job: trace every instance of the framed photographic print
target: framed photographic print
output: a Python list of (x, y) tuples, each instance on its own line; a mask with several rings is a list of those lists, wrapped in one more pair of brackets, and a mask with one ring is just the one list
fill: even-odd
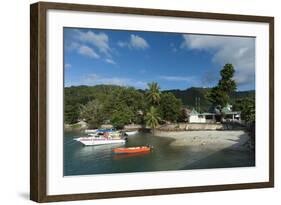
[(273, 17), (132, 8), (39, 2), (31, 5), (30, 34), (31, 92), (30, 183), (31, 200), (42, 202), (169, 194), (274, 187), (274, 21)]

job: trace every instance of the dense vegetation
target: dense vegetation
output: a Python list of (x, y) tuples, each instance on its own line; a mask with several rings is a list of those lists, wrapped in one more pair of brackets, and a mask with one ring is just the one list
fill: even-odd
[[(65, 88), (65, 123), (73, 123), (77, 122), (80, 117), (81, 108), (89, 103), (93, 100), (99, 101), (109, 105), (109, 100), (113, 98), (110, 93), (115, 93), (119, 90), (126, 90), (127, 88), (117, 86), (109, 85), (99, 85), (95, 86), (74, 86)], [(210, 88), (197, 88), (193, 87), (185, 90), (169, 90), (161, 92), (165, 99), (166, 92), (167, 93), (173, 94), (178, 100), (179, 98), (183, 106), (191, 109), (194, 108), (199, 107), (199, 103), (196, 107), (196, 98), (199, 99), (200, 97), (200, 110), (203, 112), (208, 111), (211, 105), (206, 96)], [(243, 99), (248, 99), (254, 102), (255, 95), (255, 91), (238, 91), (230, 94), (230, 104), (236, 105), (235, 104), (236, 99), (239, 103)], [(145, 91), (141, 90), (131, 89), (138, 93), (139, 96), (138, 101), (140, 108), (145, 108), (147, 102), (145, 96)], [(167, 112), (168, 113), (163, 114), (169, 105), (169, 102), (166, 107), (159, 107), (162, 111), (161, 118), (165, 118), (163, 115), (172, 116), (169, 120), (173, 121), (175, 116), (171, 115), (172, 110)], [(103, 113), (104, 117), (109, 116), (109, 113)], [(93, 116), (89, 111), (87, 115)], [(116, 102), (118, 101), (114, 100), (110, 103)], [(115, 116), (119, 113), (115, 112)], [(88, 118), (83, 115), (86, 120)], [(136, 119), (140, 120), (139, 118)], [(136, 108), (133, 109), (136, 110)]]
[[(174, 94), (176, 98), (178, 98), (182, 100), (183, 105), (189, 108), (194, 108), (199, 111), (204, 112), (205, 112), (209, 111), (212, 104), (211, 103), (208, 99), (207, 97), (207, 93), (212, 89), (209, 88), (192, 87), (185, 90), (171, 90), (163, 91), (163, 93), (168, 92), (172, 93)], [(237, 91), (230, 93), (229, 98), (229, 102), (230, 104), (234, 104), (237, 99), (249, 98), (254, 100), (255, 98), (255, 93), (254, 89), (249, 91)], [(197, 98), (197, 103), (196, 101)]]
[(211, 102), (213, 107), (216, 107), (221, 110), (224, 107), (230, 102), (230, 94), (236, 91), (237, 86), (235, 80), (233, 79), (235, 70), (234, 69), (232, 65), (233, 64), (225, 64), (225, 65), (221, 71), (220, 72), (221, 78), (216, 86), (211, 89), (207, 94), (207, 97), (210, 102)]
[(233, 109), (242, 111), (241, 112), (241, 118), (246, 121), (246, 122), (251, 123), (255, 122), (255, 100), (252, 98), (241, 98), (236, 100), (233, 106)]
[(216, 87), (210, 88), (197, 88), (193, 87), (185, 90), (171, 90), (161, 91), (159, 86), (156, 82), (148, 83), (148, 90), (140, 90), (130, 87), (124, 87), (112, 85), (78, 86), (66, 87), (64, 90), (65, 113), (64, 118), (65, 123), (70, 124), (74, 123), (82, 119), (87, 121), (91, 127), (98, 127), (104, 123), (110, 123), (119, 128), (131, 123), (142, 124), (148, 123), (152, 128), (165, 121), (174, 122), (181, 120), (182, 110), (183, 107), (191, 109), (194, 108), (200, 112), (207, 112), (211, 108), (215, 106), (223, 107), (228, 103), (233, 105), (234, 110), (242, 110), (242, 119), (251, 122), (255, 119), (255, 91), (236, 91), (236, 82), (232, 79), (235, 71), (231, 64), (226, 64), (220, 73), (221, 77)]
[(233, 109), (239, 111), (241, 111), (241, 119), (245, 121), (245, 122), (252, 123), (255, 121), (255, 98), (251, 97), (237, 98), (237, 94), (236, 93), (236, 98), (234, 98), (234, 100), (230, 101), (231, 94), (235, 93), (237, 86), (235, 80), (233, 79), (235, 71), (235, 70), (232, 64), (225, 64), (221, 71), (220, 72), (221, 78), (216, 86), (212, 88), (212, 89), (208, 91), (207, 96), (208, 100), (212, 103), (212, 107), (214, 107), (218, 110), (219, 110), (221, 114), (220, 116), (223, 117), (224, 113), (222, 110), (227, 104), (233, 104)]
[[(88, 122), (91, 127), (98, 127), (104, 123), (112, 123), (115, 127), (120, 128), (127, 124), (133, 123), (140, 124), (144, 124), (149, 111), (153, 111), (152, 115), (157, 112), (157, 116), (154, 116), (158, 119), (157, 123), (160, 123), (159, 119), (172, 121), (176, 121), (180, 112), (182, 105), (181, 100), (176, 98), (172, 93), (162, 93), (159, 91), (159, 87), (157, 83), (152, 83), (149, 85), (151, 89), (146, 91), (140, 90), (130, 87), (125, 87), (109, 85), (101, 85), (89, 87), (87, 86), (81, 86), (65, 88), (65, 123), (75, 123), (79, 120), (82, 119)], [(153, 104), (155, 108), (150, 108)]]

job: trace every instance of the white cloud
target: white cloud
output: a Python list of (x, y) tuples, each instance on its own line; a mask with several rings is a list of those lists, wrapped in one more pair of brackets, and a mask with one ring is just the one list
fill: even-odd
[(120, 41), (119, 42), (118, 40), (117, 45), (120, 47), (126, 47), (130, 45), (126, 42)]
[(111, 49), (109, 45), (109, 37), (104, 33), (97, 33), (90, 31), (85, 32), (78, 30), (77, 29), (78, 36), (77, 38), (81, 41), (85, 43), (89, 43), (98, 49), (99, 51), (100, 52), (108, 56), (110, 56)]
[(235, 75), (235, 79), (239, 85), (244, 85), (254, 83), (255, 79), (255, 38), (237, 37), (220, 36), (202, 35), (183, 35), (183, 41), (180, 48), (185, 48), (190, 49), (206, 51), (212, 53), (213, 55), (212, 59), (214, 63), (220, 64), (221, 66), (227, 63), (233, 64), (236, 71)]
[(91, 58), (100, 59), (107, 63), (112, 64), (118, 64), (113, 60), (112, 55), (114, 53), (114, 49), (110, 48), (109, 41), (109, 37), (105, 33), (99, 32), (101, 33), (90, 31), (85, 31), (77, 29), (74, 29), (73, 32), (72, 42), (67, 42), (65, 47), (67, 51), (76, 51), (80, 54), (87, 56)]
[(106, 61), (104, 62), (111, 64), (116, 65), (116, 62), (113, 60), (108, 58), (104, 60)]
[(149, 48), (149, 46), (146, 40), (143, 38), (136, 35), (133, 35), (132, 33), (130, 41), (131, 46), (137, 49), (144, 49)]
[(76, 42), (66, 42), (65, 47), (66, 51), (72, 51), (77, 49), (77, 47), (78, 49), (80, 44)]
[(147, 83), (142, 81), (138, 81), (133, 79), (128, 78), (112, 77), (106, 77), (100, 76), (96, 74), (89, 74), (91, 75), (87, 75), (83, 80), (83, 84), (92, 85), (96, 85), (101, 84), (110, 85), (129, 86), (135, 87), (136, 88), (143, 89), (147, 88)]
[(195, 84), (198, 83), (198, 79), (194, 76), (159, 76), (160, 79), (168, 81), (184, 82)]
[(85, 45), (81, 45), (78, 50), (78, 53), (82, 55), (84, 55), (91, 58), (95, 58), (95, 59), (99, 58), (99, 55), (91, 48)]
[(131, 49), (135, 49), (144, 50), (150, 47), (147, 41), (143, 38), (137, 35), (132, 34), (131, 33), (130, 38), (128, 42), (120, 41), (117, 43), (118, 46), (123, 47), (127, 47)]
[(67, 62), (64, 66), (65, 69), (68, 69), (72, 67), (72, 65), (68, 63)]

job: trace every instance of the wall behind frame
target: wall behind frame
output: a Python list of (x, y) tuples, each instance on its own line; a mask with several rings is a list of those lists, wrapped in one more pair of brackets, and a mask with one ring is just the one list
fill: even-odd
[[(0, 123), (2, 143), (0, 150), (0, 158), (2, 163), (0, 171), (0, 188), (1, 192), (0, 204), (35, 204), (29, 200), (29, 88), (29, 4), (37, 1), (15, 0), (9, 1), (3, 1), (0, 10), (1, 19), (0, 50), (1, 58), (0, 65), (0, 90), (1, 95), (0, 106), (1, 110)], [(281, 15), (279, 9), (278, 1), (270, 0), (265, 1), (253, 0), (249, 1), (241, 0), (232, 1), (226, 0), (175, 0), (171, 1), (159, 0), (144, 0), (140, 1), (136, 0), (88, 0), (72, 1), (60, 0), (60, 2), (71, 3), (99, 4), (104, 5), (137, 7), (182, 10), (225, 13), (231, 13), (253, 15), (262, 15), (275, 16), (275, 116), (275, 157), (276, 188), (272, 189), (246, 190), (219, 192), (202, 193), (178, 195), (147, 197), (112, 199), (94, 201), (98, 205), (108, 205), (116, 203), (130, 204), (133, 203), (137, 205), (146, 203), (165, 204), (206, 204), (206, 203), (219, 205), (254, 204), (275, 204), (281, 193), (280, 168), (281, 168), (279, 156), (281, 156), (281, 152), (279, 148), (281, 141), (278, 137), (281, 133), (280, 125), (281, 121), (281, 110), (279, 105), (281, 104), (281, 97), (278, 88), (281, 87), (280, 59), (280, 41), (278, 37), (281, 33)], [(53, 203), (56, 204), (93, 204), (93, 201), (81, 201), (79, 202), (73, 202)]]

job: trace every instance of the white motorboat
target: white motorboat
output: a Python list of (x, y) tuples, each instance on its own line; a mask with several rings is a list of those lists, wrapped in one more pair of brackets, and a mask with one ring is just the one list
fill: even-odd
[(86, 128), (85, 133), (94, 133), (92, 134), (99, 133), (103, 133), (107, 132), (111, 133), (112, 132), (116, 132), (116, 130), (114, 129), (87, 129)]
[(138, 130), (133, 130), (135, 131), (125, 131), (125, 134), (128, 136), (134, 135), (138, 133)]
[(86, 128), (85, 133), (95, 133), (99, 130), (97, 129), (87, 129)]
[(96, 130), (96, 132), (92, 133), (87, 133), (88, 136), (95, 137), (104, 137), (117, 138), (121, 136), (122, 134), (121, 132), (112, 130), (106, 131), (108, 130), (103, 131), (105, 130)]
[(91, 146), (99, 145), (112, 144), (121, 143), (125, 143), (126, 141), (126, 139), (120, 138), (113, 138), (99, 137), (93, 136), (95, 137), (82, 137), (74, 139), (75, 140), (87, 146), (93, 145)]
[(89, 133), (86, 135), (93, 137), (94, 137), (98, 134), (96, 133)]

